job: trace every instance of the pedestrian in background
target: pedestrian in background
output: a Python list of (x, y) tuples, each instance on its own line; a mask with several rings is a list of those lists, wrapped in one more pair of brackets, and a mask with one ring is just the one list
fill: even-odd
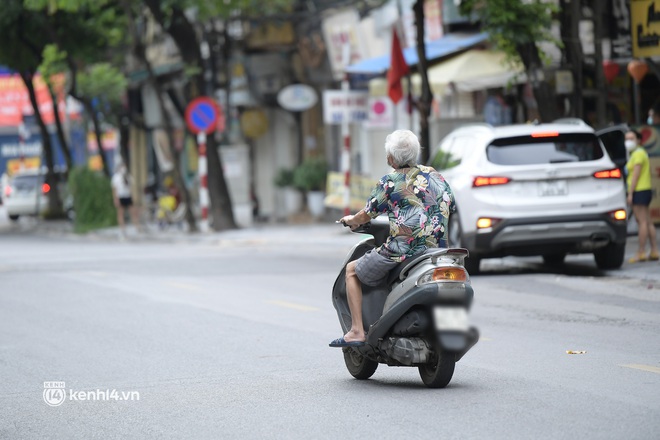
[[(625, 136), (625, 145), (630, 157), (626, 163), (627, 177), (627, 203), (631, 206), (638, 225), (638, 250), (636, 256), (631, 258), (628, 262), (635, 263), (650, 260), (660, 260), (660, 255), (658, 250), (655, 227), (651, 219), (649, 206), (652, 198), (650, 164), (648, 154), (641, 145), (642, 138), (640, 133), (635, 130), (629, 130)], [(650, 252), (647, 257), (645, 249), (647, 240), (650, 244)]]
[(126, 237), (125, 224), (125, 210), (128, 209), (133, 223), (138, 231), (139, 225), (137, 211), (136, 207), (133, 202), (131, 190), (131, 178), (126, 167), (123, 163), (119, 163), (116, 168), (115, 172), (112, 177), (111, 183), (114, 203), (117, 211), (117, 220), (121, 230), (122, 237)]

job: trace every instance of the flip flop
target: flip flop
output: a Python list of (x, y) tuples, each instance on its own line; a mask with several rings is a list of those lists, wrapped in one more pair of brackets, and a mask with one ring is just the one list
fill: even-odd
[(328, 345), (331, 347), (357, 347), (362, 346), (366, 344), (366, 342), (362, 341), (345, 341), (343, 336), (339, 338), (334, 340)]
[(647, 258), (645, 254), (639, 254), (639, 252), (636, 256), (629, 259), (629, 263), (632, 264), (643, 262), (647, 261)]
[(648, 258), (649, 261), (656, 261), (660, 260), (660, 254), (656, 253), (649, 253)]

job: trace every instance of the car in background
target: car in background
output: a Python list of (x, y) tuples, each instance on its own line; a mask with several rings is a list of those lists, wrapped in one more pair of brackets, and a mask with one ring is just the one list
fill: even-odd
[(599, 269), (615, 269), (623, 265), (627, 230), (626, 195), (622, 169), (609, 158), (608, 150), (621, 151), (625, 127), (609, 128), (603, 140), (592, 128), (578, 120), (565, 120), (550, 124), (525, 124), (497, 127), (486, 124), (474, 124), (457, 128), (445, 137), (439, 146), (432, 163), (448, 181), (455, 195), (457, 212), (451, 216), (448, 230), (450, 245), (467, 248), (470, 253), (465, 266), (472, 275), (478, 273), (482, 259), (509, 256), (542, 256), (546, 264), (561, 264), (569, 253), (592, 253)]
[[(48, 208), (48, 194), (51, 190), (50, 185), (45, 182), (46, 170), (29, 169), (18, 172), (9, 179), (8, 184), (3, 187), (3, 200), (8, 216), (12, 221), (16, 221), (22, 216), (36, 216), (44, 214)], [(57, 183), (67, 216), (71, 218), (73, 214), (73, 203), (72, 198), (67, 190), (66, 179), (66, 173), (57, 170), (55, 174)]]

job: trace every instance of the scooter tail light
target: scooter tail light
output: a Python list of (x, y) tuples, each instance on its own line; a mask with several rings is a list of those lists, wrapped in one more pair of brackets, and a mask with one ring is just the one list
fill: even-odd
[(468, 282), (468, 275), (466, 270), (462, 267), (453, 267), (440, 267), (427, 272), (418, 279), (418, 284), (426, 284), (434, 282)]
[(12, 187), (8, 185), (8, 186), (5, 187), (4, 192), (4, 196), (6, 197), (10, 197), (12, 192)]

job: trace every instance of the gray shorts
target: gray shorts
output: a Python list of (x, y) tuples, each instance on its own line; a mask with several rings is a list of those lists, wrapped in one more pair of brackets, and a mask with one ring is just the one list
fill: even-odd
[(371, 250), (357, 260), (356, 271), (357, 276), (361, 283), (371, 286), (377, 286), (387, 279), (390, 272), (398, 263), (380, 254), (374, 250)]

